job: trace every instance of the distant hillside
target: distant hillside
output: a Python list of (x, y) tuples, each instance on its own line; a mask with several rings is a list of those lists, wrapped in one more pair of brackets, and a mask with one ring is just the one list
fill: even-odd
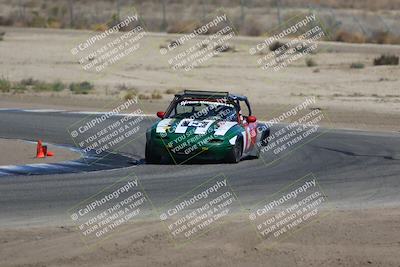
[(0, 2), (0, 25), (7, 26), (62, 28), (104, 30), (117, 23), (124, 17), (137, 11), (149, 31), (187, 32), (209, 20), (218, 9), (223, 8), (238, 31), (241, 35), (259, 36), (268, 33), (292, 17), (313, 12), (322, 20), (334, 40), (348, 42), (399, 43), (400, 27), (400, 0), (394, 0), (308, 0), (184, 0), (53, 0), (9, 0)]

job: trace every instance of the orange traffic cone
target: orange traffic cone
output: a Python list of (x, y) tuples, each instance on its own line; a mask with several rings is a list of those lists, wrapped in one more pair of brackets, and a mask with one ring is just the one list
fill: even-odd
[(47, 156), (51, 157), (54, 156), (54, 152), (48, 151), (47, 152)]
[(45, 156), (44, 149), (43, 151), (42, 141), (40, 140), (38, 140), (37, 145), (37, 151), (36, 158), (44, 158)]

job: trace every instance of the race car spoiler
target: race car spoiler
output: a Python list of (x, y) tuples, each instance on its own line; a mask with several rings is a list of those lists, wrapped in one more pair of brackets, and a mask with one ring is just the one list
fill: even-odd
[(238, 101), (244, 101), (247, 106), (249, 111), (249, 115), (253, 114), (252, 113), (250, 105), (248, 100), (246, 96), (231, 94), (228, 92), (209, 91), (193, 90), (185, 90), (181, 93), (179, 93), (175, 95), (175, 100), (176, 100), (183, 97), (202, 98), (224, 98), (229, 99), (234, 101), (239, 105)]
[(228, 93), (230, 92), (214, 91), (210, 91), (192, 90), (184, 90), (183, 93), (179, 93), (174, 96), (180, 97), (184, 96), (191, 97), (196, 97), (215, 98), (229, 98), (235, 100), (246, 101), (247, 97), (240, 95), (234, 94)]
[(178, 96), (182, 96), (199, 97), (213, 97), (228, 98), (229, 96), (229, 92), (220, 92), (210, 91), (192, 90), (184, 90), (184, 92)]

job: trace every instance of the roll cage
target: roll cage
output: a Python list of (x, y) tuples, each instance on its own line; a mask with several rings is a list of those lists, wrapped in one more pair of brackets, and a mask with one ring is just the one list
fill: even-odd
[(189, 90), (185, 90), (181, 93), (175, 94), (174, 98), (168, 107), (166, 111), (167, 117), (171, 113), (176, 105), (176, 103), (185, 100), (205, 100), (210, 101), (230, 103), (234, 105), (239, 115), (241, 109), (240, 102), (244, 102), (247, 107), (249, 112), (248, 116), (252, 116), (252, 110), (247, 97), (239, 95), (233, 94), (228, 93), (230, 92), (221, 92), (207, 91)]

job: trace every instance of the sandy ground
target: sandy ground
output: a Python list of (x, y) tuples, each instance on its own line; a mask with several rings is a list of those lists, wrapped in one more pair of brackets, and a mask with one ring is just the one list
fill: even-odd
[[(68, 83), (88, 80), (95, 84), (96, 90), (90, 96), (71, 95), (68, 90), (58, 93), (39, 94), (31, 93), (11, 95), (2, 93), (0, 100), (0, 108), (50, 108), (82, 110), (88, 109), (97, 110), (127, 93), (119, 89), (122, 84), (141, 93), (150, 93), (156, 90), (162, 93), (163, 100), (142, 101), (148, 112), (165, 109), (172, 96), (164, 93), (168, 89), (193, 89), (224, 90), (247, 95), (254, 107), (255, 114), (262, 119), (269, 119), (278, 113), (283, 112), (311, 97), (317, 97), (315, 106), (325, 110), (335, 127), (382, 131), (399, 131), (398, 123), (400, 116), (400, 66), (372, 66), (373, 59), (383, 53), (400, 54), (400, 46), (390, 45), (352, 44), (320, 42), (317, 54), (311, 56), (318, 64), (314, 67), (306, 67), (303, 57), (287, 68), (277, 72), (261, 70), (257, 65), (257, 57), (249, 54), (248, 49), (264, 39), (262, 38), (239, 37), (230, 42), (235, 48), (236, 52), (223, 53), (207, 61), (200, 67), (188, 72), (172, 70), (168, 62), (169, 57), (162, 57), (159, 51), (160, 46), (179, 36), (151, 33), (140, 41), (141, 48), (101, 72), (83, 70), (74, 56), (70, 53), (70, 49), (94, 34), (90, 31), (2, 28), (6, 33), (4, 41), (0, 42), (0, 74), (12, 81), (19, 81), (30, 77), (38, 80), (52, 82), (58, 80)], [(350, 69), (350, 63), (359, 62), (366, 64), (364, 69)], [(106, 41), (114, 40), (118, 35), (114, 35)]]
[[(94, 33), (87, 31), (1, 28), (7, 33), (0, 45), (1, 60), (0, 65), (0, 74), (14, 82), (31, 77), (38, 80), (51, 82), (57, 80), (68, 83), (88, 80), (96, 85), (96, 93), (93, 97), (103, 96), (113, 98), (120, 96), (119, 86), (124, 85), (142, 92), (151, 92), (155, 90), (163, 92), (167, 89), (195, 89), (226, 90), (247, 95), (251, 98), (253, 103), (259, 103), (264, 105), (279, 104), (296, 104), (305, 97), (317, 96), (319, 105), (326, 108), (366, 110), (383, 113), (400, 113), (400, 97), (399, 88), (400, 66), (372, 66), (373, 59), (384, 53), (400, 54), (400, 46), (391, 45), (351, 44), (320, 42), (317, 54), (311, 56), (318, 65), (314, 67), (306, 67), (304, 56), (286, 68), (278, 72), (266, 71), (259, 68), (257, 62), (258, 56), (251, 56), (248, 50), (266, 38), (239, 37), (229, 42), (237, 51), (223, 53), (208, 60), (199, 67), (191, 71), (172, 70), (167, 61), (176, 54), (162, 56), (159, 51), (161, 46), (179, 36), (151, 33), (140, 40), (140, 49), (100, 72), (83, 70), (78, 61), (80, 57), (74, 57), (70, 52), (72, 48), (88, 39)], [(364, 69), (350, 69), (350, 63), (359, 62), (366, 64)], [(96, 44), (96, 49), (121, 35), (113, 35), (103, 42)], [(197, 40), (179, 48), (181, 52), (200, 41)], [(63, 91), (60, 95), (68, 94)]]
[(400, 246), (400, 231), (398, 221), (400, 208), (383, 208), (378, 210), (367, 210), (335, 211), (324, 217), (320, 217), (295, 233), (271, 247), (269, 242), (258, 238), (245, 217), (241, 215), (225, 219), (219, 226), (201, 237), (182, 247), (176, 247), (167, 237), (167, 233), (159, 221), (142, 221), (133, 223), (118, 232), (111, 238), (89, 247), (85, 246), (72, 226), (53, 226), (38, 228), (0, 229), (0, 266), (7, 266), (183, 266), (348, 266), (400, 266), (400, 260), (398, 253)]
[(0, 147), (2, 151), (0, 158), (0, 166), (5, 165), (20, 165), (38, 163), (54, 163), (63, 161), (79, 159), (81, 155), (68, 149), (61, 148), (53, 145), (48, 145), (48, 150), (54, 152), (54, 157), (36, 158), (36, 144), (20, 140), (0, 139)]

